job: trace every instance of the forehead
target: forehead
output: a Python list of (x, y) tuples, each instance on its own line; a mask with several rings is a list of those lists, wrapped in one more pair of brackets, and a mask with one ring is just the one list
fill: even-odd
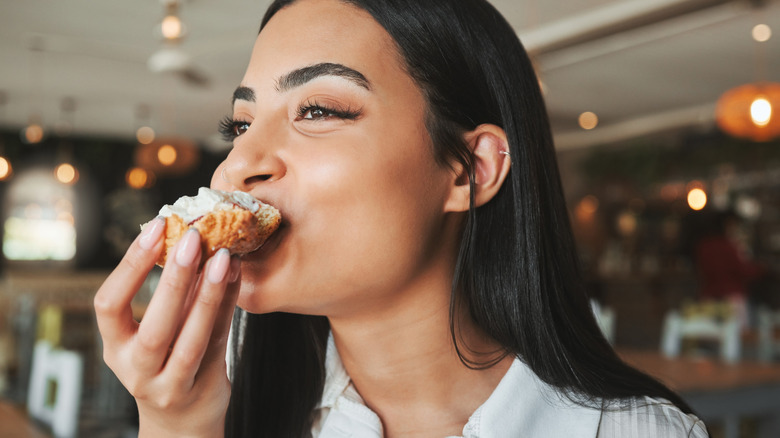
[(262, 74), (279, 75), (293, 69), (325, 62), (338, 63), (359, 71), (371, 82), (389, 73), (407, 76), (401, 58), (391, 37), (367, 12), (353, 5), (337, 0), (300, 0), (277, 12), (270, 20), (259, 35), (256, 42), (245, 81), (252, 81), (251, 75)]

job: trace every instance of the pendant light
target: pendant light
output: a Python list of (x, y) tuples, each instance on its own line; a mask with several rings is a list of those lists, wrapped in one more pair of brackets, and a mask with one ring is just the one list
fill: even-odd
[[(780, 136), (780, 83), (760, 80), (754, 83), (745, 84), (726, 91), (719, 99), (716, 105), (716, 121), (721, 130), (732, 136), (759, 142), (768, 141)], [(764, 77), (764, 43), (771, 38), (771, 28), (765, 24), (757, 24), (752, 31), (753, 38), (757, 45), (757, 58), (759, 77)]]

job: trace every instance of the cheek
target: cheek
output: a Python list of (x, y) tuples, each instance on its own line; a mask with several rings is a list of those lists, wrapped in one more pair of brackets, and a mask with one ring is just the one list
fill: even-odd
[[(367, 269), (375, 269), (385, 264), (404, 263), (397, 259), (408, 255), (413, 248), (419, 247), (435, 221), (440, 218), (446, 189), (447, 174), (434, 163), (424, 139), (415, 141), (407, 138), (402, 146), (396, 143), (366, 146), (367, 139), (360, 143), (365, 147), (362, 152), (345, 154), (322, 161), (306, 173), (308, 210), (304, 211), (306, 230), (301, 237), (311, 239), (313, 248), (318, 249), (310, 253), (340, 265), (339, 270), (350, 270), (354, 266), (363, 266)], [(390, 149), (393, 153), (376, 152)]]

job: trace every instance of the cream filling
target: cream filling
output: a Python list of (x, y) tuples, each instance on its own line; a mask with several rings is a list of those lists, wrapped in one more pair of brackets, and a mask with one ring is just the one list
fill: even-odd
[(201, 187), (198, 192), (197, 196), (184, 196), (180, 198), (172, 205), (165, 205), (159, 210), (159, 215), (165, 217), (169, 217), (174, 214), (180, 217), (185, 223), (189, 224), (206, 214), (214, 210), (221, 210), (234, 208), (236, 205), (256, 214), (261, 207), (261, 203), (251, 195), (245, 192), (238, 191), (230, 192), (215, 190), (205, 187)]

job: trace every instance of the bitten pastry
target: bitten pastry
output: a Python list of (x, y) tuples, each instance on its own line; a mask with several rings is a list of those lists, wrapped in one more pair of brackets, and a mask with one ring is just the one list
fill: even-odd
[(165, 236), (165, 248), (157, 262), (159, 266), (164, 266), (172, 248), (190, 227), (196, 228), (200, 233), (202, 246), (201, 264), (221, 248), (227, 248), (231, 254), (244, 254), (259, 248), (278, 227), (281, 221), (280, 212), (274, 207), (259, 201), (250, 194), (238, 191), (228, 192), (201, 187), (197, 196), (183, 196), (172, 205), (164, 205), (158, 214), (166, 219)]

